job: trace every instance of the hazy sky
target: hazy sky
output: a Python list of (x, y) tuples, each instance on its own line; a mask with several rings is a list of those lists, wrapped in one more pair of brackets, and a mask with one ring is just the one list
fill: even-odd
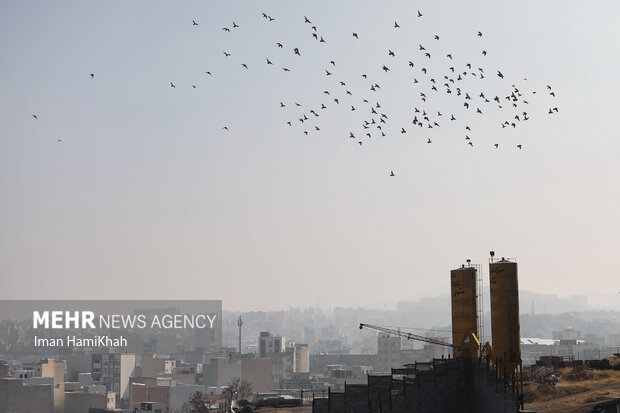
[[(0, 1), (0, 298), (153, 299), (222, 299), (224, 309), (256, 310), (320, 304), (324, 306), (363, 306), (449, 292), (449, 271), (469, 259), (486, 265), (489, 250), (519, 260), (520, 288), (562, 295), (620, 292), (616, 261), (620, 246), (620, 136), (617, 130), (620, 76), (618, 0), (597, 1), (595, 6), (578, 1), (554, 0), (441, 2), (425, 1), (243, 1)], [(445, 93), (443, 76), (451, 65), (462, 72), (467, 62), (484, 70), (485, 79), (467, 76), (460, 86), (472, 95), (472, 108), (464, 109), (462, 97)], [(529, 104), (513, 108), (482, 102), (479, 93), (503, 98), (513, 85), (528, 96)], [(361, 128), (377, 101), (388, 118), (383, 130)], [(412, 124), (415, 107), (427, 110), (442, 126), (422, 129)], [(531, 120), (502, 130), (501, 122), (526, 109)], [(313, 26), (326, 43), (312, 39)], [(430, 77), (437, 80), (438, 92), (431, 91)], [(375, 93), (368, 88), (375, 82), (382, 86)], [(420, 44), (433, 56), (426, 58)], [(422, 103), (420, 91), (430, 98)]]

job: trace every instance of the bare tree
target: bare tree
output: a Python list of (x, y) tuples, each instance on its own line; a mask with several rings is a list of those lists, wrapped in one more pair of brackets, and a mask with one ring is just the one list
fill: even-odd
[(252, 392), (252, 385), (249, 381), (238, 378), (234, 378), (229, 381), (227, 385), (227, 389), (224, 390), (222, 394), (226, 400), (229, 406), (231, 405), (233, 400), (238, 400), (247, 398)]
[(208, 401), (207, 396), (200, 392), (195, 392), (189, 401), (189, 407), (191, 413), (208, 413)]

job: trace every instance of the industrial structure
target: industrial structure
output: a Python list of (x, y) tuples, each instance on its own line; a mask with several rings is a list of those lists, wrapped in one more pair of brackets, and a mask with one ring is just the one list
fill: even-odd
[(327, 399), (313, 399), (313, 409), (314, 413), (401, 412), (441, 412), (455, 410), (473, 413), (518, 412), (523, 406), (522, 368), (520, 342), (518, 279), (517, 262), (507, 259), (495, 260), (493, 250), (489, 264), (489, 276), (492, 330), (491, 341), (481, 345), (481, 336), (484, 335), (481, 267), (472, 264), (468, 259), (467, 264), (451, 271), (452, 343), (390, 328), (362, 323), (359, 328), (368, 328), (399, 337), (453, 348), (454, 358), (436, 359), (431, 363), (400, 366), (393, 366), (391, 376), (380, 376), (368, 375), (368, 385), (345, 385), (344, 393), (329, 392)]
[(478, 357), (480, 345), (478, 322), (478, 304), (477, 271), (475, 267), (462, 265), (462, 267), (451, 271), (451, 293), (452, 315), (452, 342), (454, 346), (454, 357)]
[(503, 258), (496, 262), (492, 254), (489, 266), (489, 275), (492, 333), (492, 357), (496, 364), (499, 375), (511, 381), (513, 387), (521, 387), (516, 391), (522, 391), (520, 333), (518, 278), (517, 263)]

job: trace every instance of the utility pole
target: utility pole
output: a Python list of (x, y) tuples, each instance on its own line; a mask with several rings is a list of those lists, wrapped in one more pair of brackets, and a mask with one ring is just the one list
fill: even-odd
[(240, 355), (242, 350), (241, 343), (241, 330), (243, 323), (241, 316), (240, 314), (238, 319), (237, 324), (239, 328), (239, 353)]

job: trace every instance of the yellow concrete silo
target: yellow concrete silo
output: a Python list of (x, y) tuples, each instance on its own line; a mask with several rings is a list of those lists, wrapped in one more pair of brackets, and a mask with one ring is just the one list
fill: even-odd
[(492, 333), (492, 356), (496, 363), (500, 375), (512, 376), (516, 374), (521, 361), (518, 279), (517, 263), (502, 258), (502, 260), (490, 263), (489, 268)]
[(454, 357), (471, 357), (475, 358), (479, 354), (472, 354), (464, 342), (469, 335), (473, 333), (477, 342), (479, 333), (478, 328), (477, 284), (477, 268), (461, 266), (463, 267), (451, 271), (451, 292), (452, 314), (452, 341), (455, 346), (454, 351)]

